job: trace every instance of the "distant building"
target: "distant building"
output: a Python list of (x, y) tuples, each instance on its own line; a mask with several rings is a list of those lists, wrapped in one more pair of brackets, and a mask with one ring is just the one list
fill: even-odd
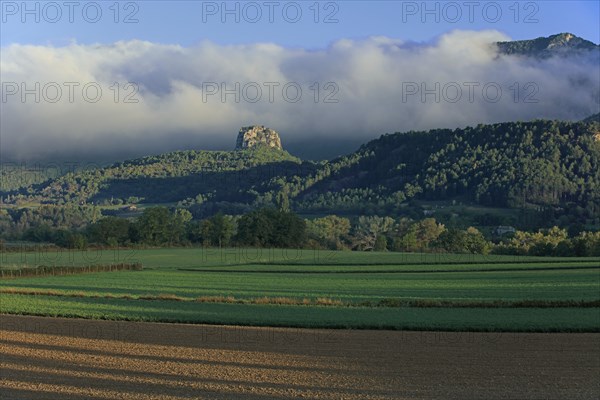
[(126, 206), (121, 208), (122, 211), (137, 211), (137, 209), (136, 205), (128, 205)]
[(510, 226), (498, 226), (495, 230), (495, 234), (499, 236), (502, 236), (508, 234), (513, 234), (517, 231), (516, 230), (514, 227)]

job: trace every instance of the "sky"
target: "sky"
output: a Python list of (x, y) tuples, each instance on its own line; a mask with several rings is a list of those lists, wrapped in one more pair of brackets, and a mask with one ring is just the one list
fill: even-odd
[(111, 1), (75, 1), (38, 2), (0, 1), (0, 77), (2, 82), (0, 106), (0, 155), (3, 160), (53, 160), (58, 158), (115, 159), (186, 148), (230, 149), (241, 126), (262, 123), (280, 132), (284, 146), (305, 158), (328, 158), (351, 151), (361, 143), (390, 132), (540, 118), (578, 119), (599, 110), (600, 72), (597, 56), (574, 59), (527, 60), (499, 56), (489, 45), (497, 41), (530, 39), (566, 31), (598, 44), (600, 40), (600, 1), (427, 1), (299, 1), (295, 2)]
[(137, 39), (157, 43), (191, 46), (206, 40), (221, 44), (247, 44), (259, 42), (275, 43), (284, 46), (308, 48), (321, 48), (341, 38), (357, 39), (372, 36), (387, 36), (412, 41), (428, 41), (452, 29), (471, 30), (494, 29), (502, 31), (514, 40), (534, 38), (567, 31), (596, 43), (600, 41), (598, 22), (600, 15), (600, 2), (596, 1), (482, 1), (320, 1), (279, 2), (275, 1), (242, 2), (238, 1), (122, 1), (115, 7), (116, 1), (95, 2), (101, 7), (91, 6), (86, 2), (76, 2), (71, 6), (64, 6), (62, 2), (27, 2), (2, 0), (2, 18), (1, 45), (5, 46), (13, 43), (63, 46), (75, 41), (82, 44), (107, 43)]

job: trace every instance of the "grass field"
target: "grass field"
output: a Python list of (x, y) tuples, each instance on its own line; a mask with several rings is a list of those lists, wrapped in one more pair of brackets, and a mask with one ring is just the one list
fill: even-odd
[(52, 253), (3, 253), (3, 268), (27, 265), (80, 265), (116, 262), (142, 262), (144, 270), (8, 279), (0, 281), (0, 312), (4, 313), (129, 320), (302, 327), (341, 327), (438, 330), (521, 331), (600, 331), (600, 259), (568, 259), (498, 256), (470, 256), (462, 255), (294, 251), (242, 249), (153, 249), (86, 252)]
[(206, 248), (180, 248), (176, 249), (114, 249), (79, 251), (66, 250), (60, 251), (52, 251), (6, 252), (0, 253), (0, 267), (15, 265), (75, 265), (141, 262), (147, 268), (207, 268), (253, 264), (292, 265), (320, 266), (325, 265), (336, 266), (359, 265), (390, 265), (397, 266), (413, 264), (423, 267), (436, 264), (453, 264), (457, 265), (470, 264), (488, 265), (498, 263), (531, 263), (552, 265), (565, 262), (595, 262), (600, 264), (600, 258), (573, 258), (513, 256), (433, 253), (359, 252), (319, 250), (269, 249), (228, 248), (224, 249)]

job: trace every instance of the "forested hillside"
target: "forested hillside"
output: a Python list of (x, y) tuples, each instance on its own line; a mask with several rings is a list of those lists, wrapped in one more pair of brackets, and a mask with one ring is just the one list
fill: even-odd
[(532, 210), (550, 225), (562, 218), (561, 225), (578, 224), (596, 225), (600, 214), (600, 124), (593, 122), (570, 122), (540, 120), (531, 122), (511, 122), (449, 130), (387, 134), (364, 145), (355, 153), (324, 163), (304, 162), (284, 151), (261, 147), (234, 152), (182, 151), (128, 161), (105, 168), (70, 173), (50, 182), (2, 194), (6, 203), (14, 205), (37, 203), (106, 206), (124, 204), (169, 204), (190, 210), (197, 219), (218, 213), (241, 214), (255, 208), (273, 206), (302, 213), (362, 215), (403, 215), (410, 211), (421, 214), (418, 203), (430, 201), (467, 204), (506, 209)]
[(300, 160), (284, 151), (274, 151), (263, 147), (240, 151), (180, 151), (122, 162), (109, 167), (68, 173), (58, 179), (38, 185), (32, 185), (20, 191), (4, 191), (8, 203), (24, 198), (50, 204), (89, 203), (101, 205), (144, 202), (149, 203), (175, 202), (187, 199), (196, 199), (200, 202), (213, 198), (225, 199), (232, 198), (237, 201), (251, 201), (253, 197), (248, 194), (255, 185), (262, 185), (265, 177), (276, 173), (289, 171), (295, 173), (302, 169)]
[(600, 142), (597, 136), (600, 130), (596, 124), (549, 121), (519, 122), (477, 126), (464, 129), (401, 133), (386, 135), (363, 146), (354, 154), (333, 161), (323, 167), (328, 176), (300, 193), (297, 199), (302, 207), (345, 207), (349, 204), (372, 202), (381, 205), (394, 204), (410, 198), (429, 200), (463, 199), (487, 206), (518, 208), (523, 207), (552, 207), (558, 212), (576, 212), (583, 215), (596, 216), (600, 213)]

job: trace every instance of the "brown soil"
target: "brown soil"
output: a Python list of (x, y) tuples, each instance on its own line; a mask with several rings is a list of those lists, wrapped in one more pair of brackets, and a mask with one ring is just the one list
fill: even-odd
[(99, 321), (1, 315), (0, 320), (0, 399), (339, 399), (599, 399), (600, 394), (600, 334), (470, 333), (286, 329)]

